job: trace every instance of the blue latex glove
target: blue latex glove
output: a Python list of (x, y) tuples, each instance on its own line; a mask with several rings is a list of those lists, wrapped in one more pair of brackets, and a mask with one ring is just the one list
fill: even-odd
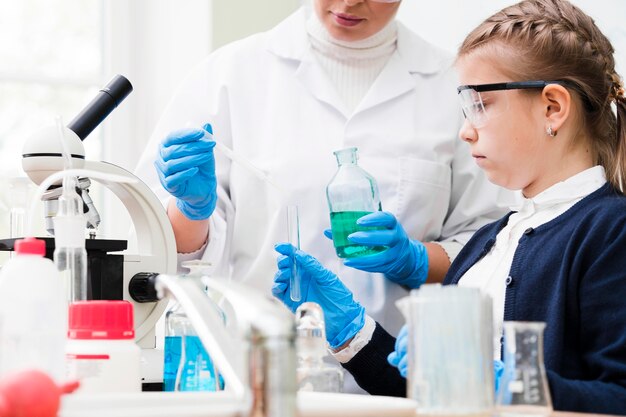
[(499, 391), (500, 387), (500, 383), (504, 370), (504, 363), (500, 360), (494, 360), (494, 382), (496, 395)]
[(176, 204), (180, 211), (188, 218), (192, 220), (200, 220), (207, 219), (214, 211), (217, 200), (217, 187), (213, 149), (215, 145), (212, 135), (212, 128), (210, 124), (205, 124), (204, 130), (195, 128), (178, 130), (171, 133), (160, 144), (158, 157), (155, 164), (161, 184), (170, 194), (176, 198)]
[(364, 271), (382, 273), (392, 281), (412, 289), (417, 288), (426, 281), (428, 273), (428, 256), (425, 246), (419, 241), (410, 239), (401, 225), (392, 214), (387, 212), (378, 211), (359, 218), (356, 223), (361, 226), (384, 227), (380, 230), (360, 231), (351, 234), (347, 237), (351, 242), (369, 246), (388, 246), (386, 250), (375, 254), (347, 259), (345, 265)]
[(396, 340), (394, 353), (393, 352), (388, 355), (388, 362), (393, 366), (397, 367), (401, 375), (406, 378), (408, 373), (408, 358), (407, 354), (408, 346), (408, 328), (405, 324), (401, 329), (399, 334)]
[[(365, 323), (365, 308), (354, 300), (352, 292), (344, 285), (336, 275), (322, 266), (315, 258), (287, 243), (280, 243), (275, 246), (275, 250), (282, 255), (278, 257), (277, 262), (278, 270), (276, 274), (272, 291), (273, 295), (280, 300), (293, 312), (304, 302), (314, 302), (320, 305), (324, 312), (326, 328), (326, 336), (331, 348), (338, 348), (354, 337), (363, 327)], [(297, 264), (301, 282), (301, 300), (297, 302), (292, 301), (290, 297), (290, 280), (294, 257)]]

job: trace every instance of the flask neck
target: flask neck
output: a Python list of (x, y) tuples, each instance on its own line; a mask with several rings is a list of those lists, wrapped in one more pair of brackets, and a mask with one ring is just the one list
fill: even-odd
[(358, 160), (357, 151), (357, 147), (348, 148), (333, 152), (337, 159), (337, 163), (339, 167), (349, 165), (356, 165)]

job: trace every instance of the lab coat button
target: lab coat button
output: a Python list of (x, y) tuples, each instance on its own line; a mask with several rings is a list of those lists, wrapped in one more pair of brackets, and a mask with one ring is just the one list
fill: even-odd
[(525, 236), (526, 235), (529, 235), (535, 230), (531, 227), (530, 227), (528, 228), (524, 231)]
[(513, 278), (510, 276), (509, 275), (506, 279), (505, 283), (507, 287), (511, 285), (512, 285), (513, 281)]

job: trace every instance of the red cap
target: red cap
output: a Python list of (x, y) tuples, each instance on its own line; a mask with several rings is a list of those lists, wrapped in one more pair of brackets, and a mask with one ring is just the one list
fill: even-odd
[(127, 301), (89, 300), (91, 301), (79, 301), (70, 304), (69, 313), (69, 320), (68, 337), (71, 339), (98, 339), (102, 340), (121, 339), (134, 339), (133, 308), (131, 303)]
[(33, 237), (29, 237), (15, 241), (14, 249), (17, 254), (31, 254), (35, 255), (44, 256), (46, 251), (45, 244), (45, 240), (37, 239)]

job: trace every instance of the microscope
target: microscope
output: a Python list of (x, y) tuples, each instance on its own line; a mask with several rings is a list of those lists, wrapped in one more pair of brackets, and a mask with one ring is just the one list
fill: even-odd
[[(132, 84), (124, 76), (116, 75), (68, 125), (64, 132), (67, 148), (71, 156), (72, 168), (84, 169), (128, 178), (130, 182), (121, 182), (93, 179), (103, 185), (117, 196), (128, 212), (134, 227), (136, 240), (136, 253), (126, 253), (128, 240), (97, 239), (96, 234), (101, 218), (88, 194), (92, 179), (79, 177), (77, 191), (83, 200), (87, 232), (86, 247), (88, 262), (88, 299), (115, 300), (126, 300), (134, 304), (135, 342), (142, 348), (142, 381), (144, 390), (160, 390), (162, 382), (163, 352), (156, 349), (155, 325), (167, 307), (167, 299), (159, 300), (151, 283), (158, 274), (175, 274), (177, 270), (177, 255), (173, 231), (163, 205), (147, 185), (125, 169), (110, 163), (86, 160), (82, 141), (121, 103), (132, 90)], [(58, 129), (52, 125), (37, 132), (24, 144), (22, 165), (25, 172), (35, 184), (39, 184), (50, 175), (65, 168)], [(54, 236), (53, 216), (55, 216), (62, 186), (53, 186), (44, 194), (43, 199), (47, 232)], [(43, 238), (46, 242), (46, 257), (52, 259), (54, 248), (54, 238)], [(12, 251), (15, 239), (0, 240), (0, 250)]]

